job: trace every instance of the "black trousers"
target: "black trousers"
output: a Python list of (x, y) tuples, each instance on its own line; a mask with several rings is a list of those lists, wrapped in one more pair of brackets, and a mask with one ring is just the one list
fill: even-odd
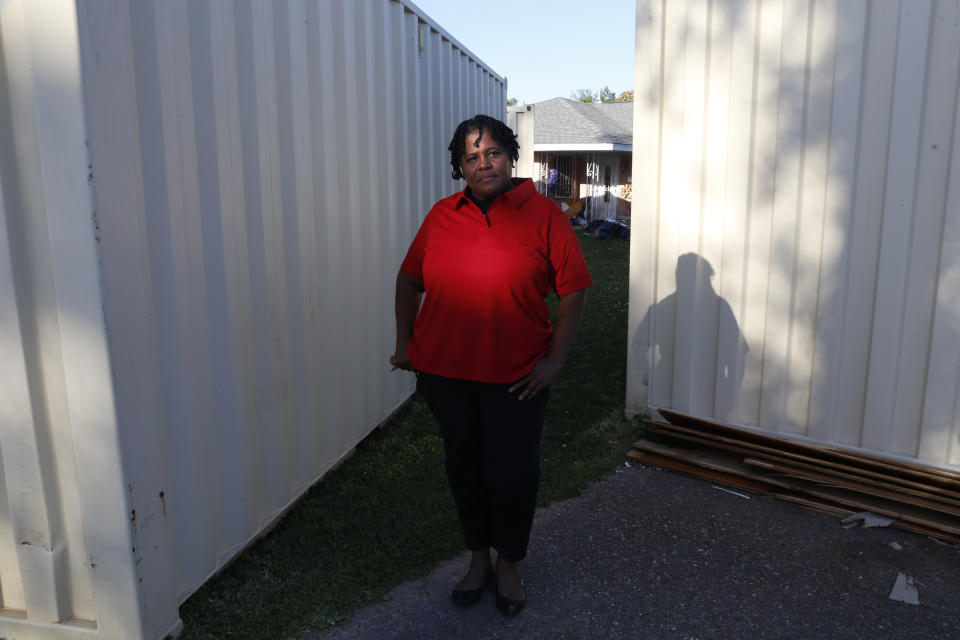
[(525, 557), (535, 508), (540, 475), (539, 450), (549, 388), (530, 399), (518, 400), (519, 392), (509, 393), (510, 384), (491, 384), (417, 373), (417, 388), (438, 421), (444, 444), (446, 472), (457, 508), (467, 547), (474, 551), (492, 547), (507, 560), (518, 561)]

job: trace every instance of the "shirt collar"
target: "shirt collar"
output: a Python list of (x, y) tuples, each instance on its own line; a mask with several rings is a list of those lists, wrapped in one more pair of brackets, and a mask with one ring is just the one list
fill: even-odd
[[(517, 208), (537, 191), (531, 178), (511, 178), (514, 188), (504, 193), (497, 196), (494, 201), (500, 197), (505, 197), (513, 209)], [(460, 193), (455, 206), (458, 209), (465, 204), (470, 201), (466, 194), (466, 187)]]

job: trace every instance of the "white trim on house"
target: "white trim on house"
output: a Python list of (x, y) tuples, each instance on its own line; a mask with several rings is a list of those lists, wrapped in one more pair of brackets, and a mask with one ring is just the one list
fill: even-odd
[(533, 149), (535, 152), (542, 151), (552, 151), (556, 152), (565, 151), (569, 152), (584, 151), (623, 151), (632, 152), (632, 144), (598, 143), (581, 144), (559, 143), (542, 144), (534, 144)]

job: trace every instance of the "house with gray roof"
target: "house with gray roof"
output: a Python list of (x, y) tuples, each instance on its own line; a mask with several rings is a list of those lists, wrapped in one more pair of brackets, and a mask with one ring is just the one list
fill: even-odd
[(544, 102), (508, 108), (508, 124), (517, 133), (521, 154), (514, 175), (533, 178), (539, 191), (562, 205), (574, 206), (580, 202), (586, 219), (625, 218), (630, 217), (633, 102), (588, 103), (562, 98), (555, 98)]

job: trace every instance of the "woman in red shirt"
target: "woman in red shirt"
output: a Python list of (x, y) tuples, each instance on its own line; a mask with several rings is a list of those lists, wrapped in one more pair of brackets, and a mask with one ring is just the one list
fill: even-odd
[[(392, 367), (417, 371), (417, 387), (438, 421), (445, 446), (445, 466), (472, 561), (465, 575), (450, 595), (456, 606), (472, 606), (495, 575), (497, 607), (508, 616), (517, 613), (526, 604), (517, 564), (526, 554), (539, 480), (539, 443), (550, 385), (564, 363), (578, 327), (588, 287), (592, 284), (579, 244), (567, 218), (553, 202), (537, 192), (531, 179), (511, 179), (511, 169), (519, 154), (515, 133), (499, 120), (481, 114), (459, 124), (449, 146), (453, 178), (466, 180), (466, 189), (437, 202), (425, 218), (398, 272), (396, 287), (397, 342)], [(555, 324), (551, 326), (545, 298), (553, 290), (561, 298)], [(491, 561), (490, 547), (497, 551), (496, 568)]]

